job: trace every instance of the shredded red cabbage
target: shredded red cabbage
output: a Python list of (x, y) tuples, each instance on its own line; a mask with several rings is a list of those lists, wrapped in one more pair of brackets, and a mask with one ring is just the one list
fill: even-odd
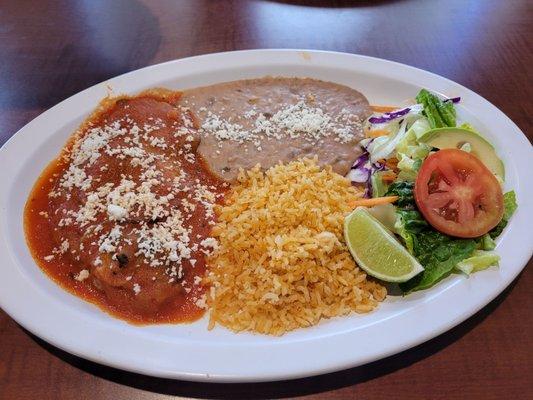
[(357, 159), (352, 166), (348, 176), (352, 183), (353, 184), (365, 184), (365, 191), (363, 195), (364, 198), (368, 198), (372, 197), (371, 175), (377, 171), (381, 171), (385, 169), (385, 165), (380, 163), (371, 163), (369, 153), (365, 150)]
[(370, 180), (371, 175), (378, 171), (382, 171), (385, 170), (385, 165), (381, 163), (372, 163), (372, 169), (368, 179), (366, 183), (365, 191), (363, 197), (367, 198), (371, 198), (373, 195), (372, 189), (371, 178)]
[(352, 183), (364, 183), (366, 184), (370, 178), (371, 173), (371, 169), (370, 169), (362, 167), (357, 169), (352, 170), (350, 174), (350, 178)]
[(368, 151), (364, 151), (356, 160), (353, 164), (351, 168), (352, 170), (364, 167), (364, 165), (368, 163), (369, 159), (369, 155)]
[[(411, 107), (408, 107), (397, 111), (387, 112), (378, 117), (370, 117), (368, 121), (373, 124), (379, 124), (383, 123), (388, 122), (404, 115), (405, 115), (411, 111)], [(461, 101), (461, 97), (456, 97), (452, 98), (449, 98), (443, 101), (450, 101), (453, 103), (458, 103)]]
[(378, 117), (373, 117), (369, 118), (369, 122), (374, 124), (378, 124), (387, 122), (402, 116), (410, 112), (411, 109), (412, 108), (409, 107), (396, 111), (388, 113), (384, 113), (382, 116)]

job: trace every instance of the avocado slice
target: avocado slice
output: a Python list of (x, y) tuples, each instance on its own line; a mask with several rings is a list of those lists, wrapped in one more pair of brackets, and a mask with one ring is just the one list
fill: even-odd
[(485, 139), (476, 133), (472, 131), (460, 128), (452, 127), (445, 127), (432, 129), (423, 134), (418, 141), (439, 149), (454, 148), (461, 148), (465, 143), (469, 143), (471, 147), (470, 153), (480, 159), (487, 168), (503, 181), (505, 177), (505, 171), (503, 163), (496, 154), (494, 147)]

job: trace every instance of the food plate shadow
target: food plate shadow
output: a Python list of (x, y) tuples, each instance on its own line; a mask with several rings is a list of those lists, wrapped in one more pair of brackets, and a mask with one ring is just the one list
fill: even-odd
[(234, 384), (192, 382), (152, 377), (128, 372), (94, 363), (72, 355), (57, 348), (43, 341), (30, 333), (25, 331), (36, 343), (53, 355), (73, 366), (87, 373), (112, 382), (151, 392), (168, 395), (215, 399), (268, 399), (301, 396), (325, 392), (359, 384), (384, 376), (416, 363), (435, 354), (460, 339), (482, 322), (503, 303), (520, 278), (521, 273), (502, 293), (486, 306), (461, 324), (441, 335), (429, 341), (410, 349), (389, 357), (362, 366), (327, 374), (299, 379), (281, 381), (274, 384), (269, 382)]

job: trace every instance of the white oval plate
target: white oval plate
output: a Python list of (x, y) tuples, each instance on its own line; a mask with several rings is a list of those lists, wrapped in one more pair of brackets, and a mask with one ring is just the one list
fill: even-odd
[[(16, 321), (34, 334), (62, 349), (90, 360), (126, 370), (157, 376), (199, 381), (244, 382), (295, 378), (324, 373), (360, 365), (402, 351), (434, 337), (460, 323), (491, 301), (517, 276), (531, 256), (533, 247), (531, 231), (533, 187), (528, 173), (533, 169), (533, 154), (531, 145), (516, 125), (492, 104), (463, 86), (429, 72), (389, 61), (356, 55), (314, 51), (280, 50), (256, 50), (214, 54), (173, 61), (128, 73), (92, 87), (62, 102), (27, 124), (0, 149), (0, 253), (1, 257), (0, 306)], [(182, 89), (265, 75), (311, 77), (344, 84), (363, 92), (372, 104), (396, 104), (413, 97), (422, 86), (450, 97), (461, 96), (459, 114), (487, 135), (505, 162), (507, 175), (506, 188), (516, 190), (520, 207), (498, 243), (497, 251), (502, 257), (501, 265), (467, 278), (453, 275), (432, 289), (404, 297), (390, 297), (372, 313), (328, 320), (312, 328), (298, 330), (281, 337), (269, 337), (244, 333), (236, 334), (219, 327), (208, 332), (206, 318), (189, 325), (165, 325), (136, 327), (114, 318), (63, 290), (43, 274), (31, 257), (25, 243), (22, 221), (24, 204), (31, 188), (42, 169), (56, 156), (68, 137), (112, 87), (115, 94), (125, 93), (132, 94), (154, 86)]]

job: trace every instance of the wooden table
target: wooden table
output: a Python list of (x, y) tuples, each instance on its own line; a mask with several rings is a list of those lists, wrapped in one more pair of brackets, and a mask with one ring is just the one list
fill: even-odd
[[(509, 116), (532, 139), (532, 66), (533, 8), (529, 0), (432, 0), (317, 1), (113, 0), (15, 1), (0, 0), (0, 145), (33, 118), (58, 102), (83, 89), (113, 76), (151, 64), (204, 53), (255, 48), (304, 48), (334, 50), (380, 57), (420, 67), (459, 82), (485, 97)], [(307, 395), (314, 398), (424, 399), (532, 399), (533, 360), (531, 335), (533, 324), (533, 273), (529, 266), (505, 292), (470, 319), (448, 332), (416, 348), (365, 366), (327, 375), (287, 382), (237, 385), (203, 384), (156, 379), (124, 372), (95, 364), (64, 353), (27, 333), (0, 310), (0, 399), (166, 399), (174, 396), (220, 398), (274, 398)]]

